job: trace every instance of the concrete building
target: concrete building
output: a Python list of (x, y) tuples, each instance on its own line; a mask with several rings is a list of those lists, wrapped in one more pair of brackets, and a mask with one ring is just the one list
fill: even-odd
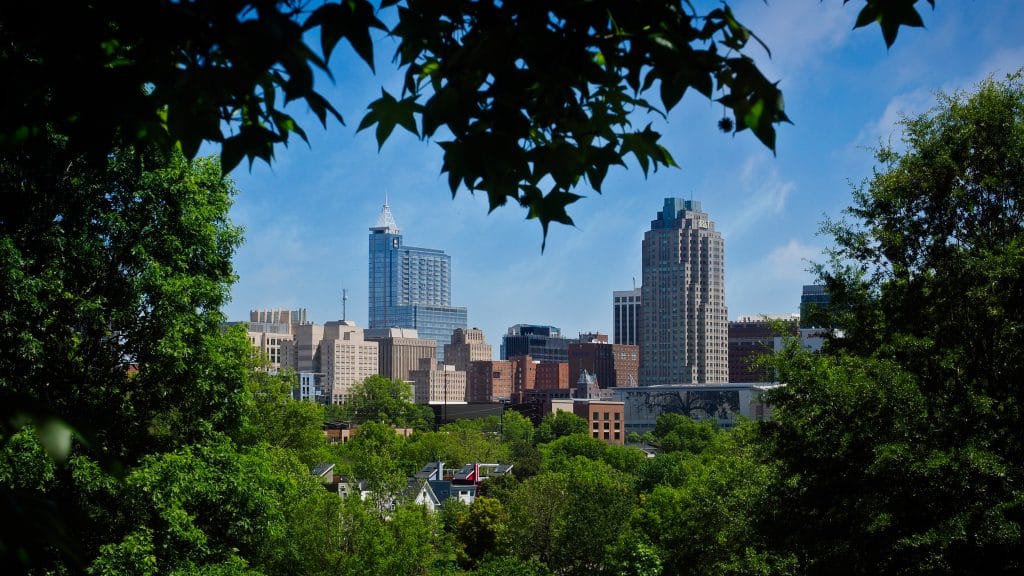
[(288, 352), (288, 344), (293, 338), (293, 326), (306, 322), (306, 309), (266, 309), (262, 310), (251, 310), (249, 322), (228, 322), (228, 326), (244, 324), (249, 341), (258, 354), (268, 362), (267, 369), (274, 374), (286, 364), (284, 357)]
[(613, 343), (620, 344), (638, 345), (640, 334), (639, 325), (641, 317), (642, 289), (634, 288), (633, 290), (623, 291), (613, 291)]
[(568, 339), (562, 337), (559, 327), (549, 326), (518, 324), (509, 328), (502, 340), (501, 351), (501, 359), (510, 359), (525, 356), (529, 356), (538, 361), (567, 362), (568, 356)]
[(324, 337), (324, 326), (319, 324), (311, 323), (292, 325), (292, 341), (282, 342), (282, 367), (290, 367), (299, 373), (308, 372), (320, 372), (320, 365), (319, 346)]
[(634, 345), (620, 344), (611, 344), (594, 339), (585, 340), (581, 334), (580, 342), (570, 342), (568, 349), (568, 365), (570, 382), (577, 380), (583, 371), (594, 375), (600, 387), (605, 388), (636, 386), (638, 381), (639, 361), (639, 347)]
[(476, 361), (484, 361), (493, 359), (492, 348), (490, 344), (486, 342), (483, 331), (477, 328), (457, 328), (452, 334), (450, 343), (444, 344), (444, 360), (446, 364), (455, 366), (456, 370), (468, 371), (470, 363)]
[(436, 359), (436, 343), (432, 340), (419, 338), (416, 330), (407, 328), (389, 328), (385, 329), (369, 329), (364, 332), (366, 340), (378, 342), (378, 374), (386, 378), (412, 382), (411, 372), (420, 368), (421, 359)]
[(323, 328), (323, 337), (319, 345), (320, 372), (324, 373), (324, 386), (333, 404), (340, 404), (346, 401), (354, 385), (378, 373), (378, 343), (364, 340), (362, 328), (356, 327), (353, 321), (336, 321), (325, 324)]
[(375, 225), (369, 229), (369, 329), (379, 329), (396, 327), (416, 329), (420, 338), (434, 340), (437, 345), (436, 359), (441, 361), (443, 352), (442, 344), (450, 341), (454, 329), (467, 327), (467, 308), (451, 306), (451, 257), (441, 250), (408, 246), (403, 244), (403, 238), (386, 201)]
[(771, 407), (761, 402), (761, 394), (779, 385), (772, 383), (746, 383), (742, 384), (716, 384), (659, 386), (613, 389), (614, 399), (623, 402), (627, 433), (643, 434), (654, 430), (658, 416), (663, 413), (678, 413), (697, 420), (711, 420), (721, 427), (728, 428), (735, 426), (740, 416), (756, 420), (771, 420)]
[(515, 367), (511, 361), (501, 360), (480, 360), (471, 362), (467, 374), (467, 401), (471, 403), (478, 402), (498, 402), (511, 399), (513, 388), (513, 381), (515, 373)]
[(724, 241), (706, 212), (702, 212), (699, 202), (666, 197), (663, 207), (645, 234), (642, 245), (642, 268), (643, 272), (640, 332), (640, 386), (728, 382), (728, 332), (724, 277)]
[(466, 403), (467, 383), (467, 374), (463, 371), (457, 371), (454, 366), (439, 364), (431, 359), (426, 359), (421, 361), (419, 368), (411, 373), (414, 384), (414, 401), (418, 404), (443, 404)]
[(757, 369), (753, 365), (759, 356), (773, 352), (777, 335), (780, 339), (783, 335), (798, 336), (799, 315), (764, 315), (757, 317), (742, 317), (729, 323), (729, 383), (742, 383), (765, 382), (775, 380), (772, 370)]

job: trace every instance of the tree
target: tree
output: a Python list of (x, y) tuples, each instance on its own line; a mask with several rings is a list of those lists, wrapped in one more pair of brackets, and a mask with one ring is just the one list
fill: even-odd
[(329, 573), (347, 576), (359, 576), (367, 574), (385, 574), (397, 576), (418, 576), (430, 573), (430, 568), (438, 561), (448, 557), (450, 553), (440, 535), (434, 516), (419, 504), (404, 504), (397, 506), (388, 520), (383, 520), (372, 505), (357, 498), (347, 498), (339, 520), (343, 528), (337, 563)]
[(1024, 507), (1024, 442), (1021, 438), (1024, 365), (1024, 220), (1022, 216), (1024, 160), (1024, 78), (1019, 71), (1002, 81), (986, 80), (972, 93), (939, 94), (937, 107), (924, 114), (903, 120), (904, 148), (882, 147), (876, 154), (881, 165), (870, 180), (854, 189), (854, 205), (847, 212), (853, 220), (826, 223), (835, 243), (832, 263), (817, 269), (832, 295), (828, 323), (841, 329), (822, 357), (792, 350), (776, 359), (781, 379), (789, 384), (772, 395), (778, 421), (766, 428), (772, 457), (778, 459), (784, 473), (778, 508), (781, 524), (793, 528), (781, 541), (800, 561), (800, 573), (1012, 574), (1023, 570), (1019, 551)]
[[(84, 459), (73, 463), (78, 474), (91, 478), (89, 496), (103, 502), (112, 497), (125, 501), (121, 514), (111, 514), (107, 507), (86, 509), (109, 519), (113, 525), (103, 529), (120, 535), (103, 544), (88, 570), (94, 574), (157, 574), (194, 571), (247, 574), (274, 573), (325, 574), (336, 553), (330, 543), (338, 538), (339, 499), (325, 490), (288, 452), (265, 446), (239, 452), (226, 438), (147, 457), (122, 482), (103, 481), (103, 472)], [(313, 521), (322, 524), (314, 531), (305, 529)]]
[(264, 443), (291, 451), (296, 454), (303, 463), (311, 467), (327, 458), (327, 443), (323, 433), (324, 411), (322, 406), (313, 402), (293, 400), (291, 393), (297, 382), (295, 371), (287, 370), (279, 374), (273, 374), (253, 369), (243, 395), (242, 424), (234, 439), (240, 444), (248, 446)]
[(507, 462), (509, 458), (509, 448), (495, 437), (486, 435), (472, 421), (464, 420), (446, 425), (436, 432), (422, 432), (414, 434), (407, 443), (406, 460), (421, 465), (426, 462), (441, 460), (455, 467), (474, 462)]
[(686, 451), (694, 454), (698, 454), (708, 449), (709, 445), (716, 439), (717, 432), (715, 424), (710, 421), (698, 422), (689, 417), (675, 413), (664, 413), (658, 416), (654, 433), (656, 442), (664, 452)]
[(413, 427), (419, 429), (429, 429), (433, 416), (428, 406), (417, 405), (412, 402), (412, 392), (409, 384), (400, 380), (393, 380), (374, 375), (355, 385), (351, 391), (350, 396), (342, 406), (342, 412), (344, 419), (360, 424), (371, 421), (399, 427)]
[[(9, 199), (0, 218), (0, 298), (5, 304), (0, 314), (0, 449), (7, 450), (17, 428), (32, 422), (45, 449), (55, 421), (65, 422), (78, 432), (75, 441), (64, 435), (61, 461), (71, 452), (85, 454), (113, 470), (136, 465), (146, 454), (168, 451), (238, 429), (241, 411), (240, 392), (249, 374), (250, 346), (241, 332), (221, 330), (221, 312), (233, 275), (230, 259), (241, 233), (226, 220), (234, 189), (214, 159), (188, 161), (179, 154), (133, 148), (116, 150), (101, 168), (81, 160), (58, 135), (44, 141), (32, 141), (0, 157), (0, 187)], [(52, 522), (38, 533), (28, 528), (3, 541), (4, 563), (52, 569), (69, 561), (78, 566), (94, 555), (105, 531), (81, 513), (79, 478), (61, 465), (52, 484), (26, 498), (14, 497), (11, 484), (2, 486), (5, 518), (31, 501), (43, 502)], [(20, 546), (61, 531), (82, 536), (69, 540), (72, 548)], [(111, 515), (123, 504), (110, 500)]]
[[(632, 156), (644, 171), (676, 165), (654, 130), (632, 126), (637, 113), (667, 114), (691, 88), (733, 113), (719, 123), (724, 131), (750, 130), (768, 147), (774, 149), (775, 124), (787, 121), (780, 90), (761, 73), (746, 52), (754, 33), (737, 21), (727, 4), (702, 12), (688, 2), (599, 0), (547, 2), (543, 12), (530, 3), (497, 1), (441, 3), (419, 0), (387, 0), (377, 10), (369, 0), (306, 3), (289, 0), (202, 0), (187, 3), (135, 2), (129, 7), (109, 0), (54, 10), (43, 4), (4, 6), (0, 12), (0, 77), (17, 79), (0, 99), (0, 146), (3, 150), (44, 137), (50, 128), (68, 137), (72, 149), (103, 162), (109, 152), (126, 143), (178, 147), (192, 158), (204, 141), (217, 143), (225, 172), (245, 158), (271, 161), (276, 144), (287, 144), (293, 134), (305, 140), (305, 131), (283, 109), (288, 102), (303, 100), (325, 126), (329, 117), (343, 119), (316, 88), (317, 73), (330, 77), (329, 59), (343, 38), (373, 70), (374, 46), (370, 31), (383, 30), (399, 42), (395, 60), (406, 73), (401, 95), (382, 92), (360, 124), (360, 130), (374, 126), (381, 144), (398, 125), (422, 138), (439, 138), (452, 193), (461, 188), (486, 192), (492, 209), (510, 202), (521, 205), (547, 229), (549, 222), (572, 223), (565, 207), (580, 197), (571, 191), (585, 182), (598, 193), (608, 169)], [(879, 23), (887, 44), (892, 44), (901, 25), (923, 26), (914, 1), (866, 0), (855, 26)], [(660, 106), (646, 99), (655, 89)], [(104, 86), (103, 94), (82, 87)]]
[(404, 488), (409, 471), (401, 458), (405, 445), (405, 439), (397, 434), (391, 427), (373, 422), (368, 422), (360, 427), (352, 439), (340, 447), (350, 468), (356, 479), (368, 481), (375, 502), (382, 512), (390, 506), (395, 495)]
[[(789, 555), (766, 549), (761, 521), (766, 507), (776, 502), (768, 499), (777, 482), (774, 463), (761, 461), (754, 426), (745, 422), (736, 429), (727, 432), (706, 428), (713, 433), (713, 441), (703, 442), (697, 450), (681, 450), (658, 456), (643, 472), (641, 485), (647, 488), (630, 524), (634, 534), (623, 551), (639, 555), (649, 544), (666, 574), (786, 574), (792, 572), (792, 561)], [(690, 425), (683, 424), (684, 429), (701, 429), (700, 425), (691, 421)], [(659, 418), (659, 426), (673, 420)]]
[(499, 500), (485, 496), (478, 496), (470, 507), (468, 513), (459, 523), (458, 530), (459, 539), (463, 546), (466, 554), (471, 562), (475, 563), (490, 554), (496, 554), (498, 550), (498, 544), (507, 529), (508, 515), (503, 505)]
[(558, 438), (574, 434), (587, 434), (587, 424), (585, 420), (572, 413), (561, 411), (556, 411), (545, 416), (537, 428), (534, 438), (537, 444), (542, 444), (550, 442)]
[(607, 548), (616, 541), (619, 531), (627, 522), (635, 506), (634, 480), (631, 476), (613, 469), (605, 463), (577, 456), (558, 472), (544, 472), (521, 483), (516, 489), (507, 505), (509, 519), (505, 544), (510, 551), (524, 560), (536, 559), (544, 563), (555, 573), (572, 574), (588, 574), (604, 565)]

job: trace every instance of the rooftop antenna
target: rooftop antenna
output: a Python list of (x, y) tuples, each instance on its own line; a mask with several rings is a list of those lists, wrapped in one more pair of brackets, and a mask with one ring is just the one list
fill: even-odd
[(632, 277), (633, 287), (634, 292), (636, 289), (636, 287), (635, 276)]
[(343, 308), (342, 321), (347, 320), (346, 310), (347, 304), (347, 289), (343, 288), (342, 293), (342, 299), (341, 297)]

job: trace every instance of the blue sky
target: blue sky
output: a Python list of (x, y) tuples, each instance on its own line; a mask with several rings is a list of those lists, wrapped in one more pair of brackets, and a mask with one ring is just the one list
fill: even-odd
[(1024, 65), (1024, 0), (941, 0), (934, 11), (921, 1), (926, 29), (902, 29), (895, 45), (887, 50), (877, 27), (852, 31), (860, 1), (845, 6), (838, 0), (750, 0), (733, 4), (736, 16), (764, 40), (772, 50), (771, 58), (758, 48), (749, 51), (770, 79), (779, 81), (793, 125), (780, 126), (775, 157), (748, 132), (733, 136), (717, 131), (721, 108), (690, 92), (664, 122), (656, 117), (637, 119), (638, 128), (652, 121), (681, 168), (644, 175), (636, 164), (609, 173), (601, 195), (581, 188), (586, 197), (569, 208), (576, 227), (553, 225), (543, 254), (541, 227), (512, 205), (488, 214), (486, 197), (461, 191), (453, 200), (442, 173), (440, 147), (397, 131), (379, 153), (372, 131), (354, 132), (368, 104), (384, 87), (397, 94), (401, 77), (390, 62), (393, 49), (386, 39), (377, 44), (376, 77), (341, 46), (332, 63), (336, 81), (320, 85), (348, 123), (323, 129), (300, 105), (290, 109), (309, 133), (311, 146), (298, 141), (277, 150), (274, 165), (244, 165), (232, 174), (240, 191), (231, 218), (246, 229), (246, 241), (234, 257), (239, 278), (225, 311), (230, 320), (247, 319), (249, 309), (306, 307), (316, 323), (341, 318), (341, 289), (348, 290), (347, 318), (367, 325), (367, 237), (386, 195), (407, 245), (444, 249), (453, 259), (452, 305), (468, 306), (469, 324), (483, 329), (496, 354), (502, 334), (515, 323), (551, 324), (572, 337), (582, 331), (611, 332), (611, 291), (631, 288), (641, 275), (640, 252), (642, 237), (666, 196), (699, 199), (726, 240), (726, 298), (731, 320), (742, 315), (797, 312), (801, 285), (809, 282), (808, 261), (820, 261), (827, 239), (816, 234), (824, 216), (836, 217), (849, 204), (851, 185), (870, 177), (874, 163), (870, 149), (881, 142), (899, 143), (898, 118), (930, 109), (936, 92), (970, 88), (990, 74), (1000, 78)]

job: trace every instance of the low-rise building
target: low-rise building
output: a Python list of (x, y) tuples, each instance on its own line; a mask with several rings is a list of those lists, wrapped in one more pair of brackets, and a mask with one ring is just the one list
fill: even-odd
[(598, 438), (610, 444), (623, 445), (627, 436), (626, 428), (624, 402), (594, 399), (572, 399), (550, 401), (550, 412), (563, 411), (570, 412), (583, 419), (587, 422), (587, 429), (593, 438)]

